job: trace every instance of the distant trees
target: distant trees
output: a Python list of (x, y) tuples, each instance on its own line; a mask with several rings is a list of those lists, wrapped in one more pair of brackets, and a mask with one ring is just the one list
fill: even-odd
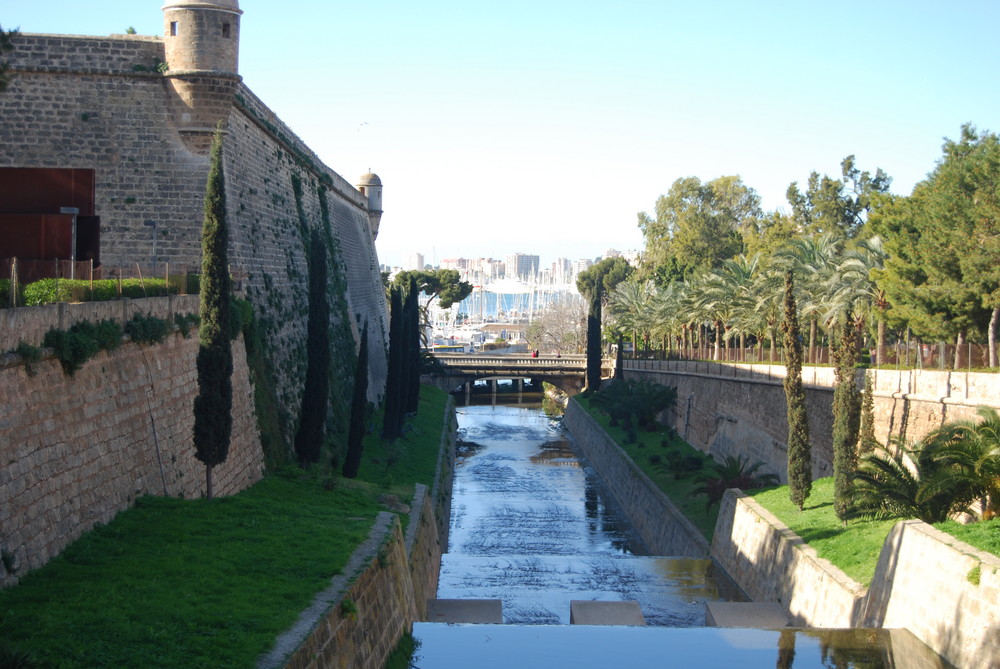
[(210, 156), (210, 164), (204, 203), (204, 219), (202, 229), (202, 267), (200, 283), (200, 319), (197, 367), (199, 392), (194, 401), (194, 425), (193, 438), (197, 459), (206, 465), (206, 496), (213, 499), (213, 468), (227, 459), (232, 429), (232, 370), (230, 294), (231, 288), (228, 264), (228, 232), (224, 175), (222, 162), (223, 138), (221, 123), (213, 139)]

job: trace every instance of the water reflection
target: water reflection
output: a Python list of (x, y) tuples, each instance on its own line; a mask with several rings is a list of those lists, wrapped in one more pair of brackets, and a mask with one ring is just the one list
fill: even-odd
[(413, 633), (421, 642), (413, 665), (420, 669), (487, 669), (516, 667), (520, 669), (550, 669), (557, 667), (588, 669), (626, 666), (633, 669), (694, 668), (793, 669), (950, 669), (948, 665), (905, 630), (771, 630), (707, 628), (684, 629), (629, 627), (482, 625), (446, 625), (431, 623), (416, 623)]

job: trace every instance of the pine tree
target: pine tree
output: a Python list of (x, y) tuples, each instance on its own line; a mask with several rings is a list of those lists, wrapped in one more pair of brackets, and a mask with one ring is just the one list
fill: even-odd
[(600, 390), (601, 380), (601, 323), (602, 285), (601, 281), (596, 281), (591, 291), (587, 325), (586, 390), (594, 392)]
[(366, 321), (362, 332), (355, 373), (348, 438), (347, 452), (343, 468), (343, 475), (347, 478), (356, 478), (360, 466), (367, 420), (368, 406), (367, 396), (368, 382), (368, 325)]
[(857, 446), (860, 418), (860, 398), (855, 381), (855, 368), (857, 360), (857, 351), (854, 331), (848, 311), (842, 314), (842, 322), (838, 339), (835, 343), (834, 351), (836, 367), (836, 385), (834, 390), (833, 409), (832, 443), (834, 466), (834, 508), (838, 518), (846, 522), (850, 509), (849, 500), (852, 480), (857, 464)]
[(309, 268), (309, 300), (307, 324), (307, 364), (299, 426), (295, 439), (295, 450), (301, 466), (318, 462), (323, 441), (329, 401), (330, 381), (330, 338), (329, 333), (330, 309), (327, 296), (328, 273), (326, 248), (317, 231), (313, 230), (310, 237)]
[(204, 205), (205, 213), (202, 230), (202, 267), (200, 285), (200, 320), (197, 365), (199, 393), (194, 402), (194, 431), (193, 438), (197, 459), (206, 465), (206, 494), (210, 500), (213, 496), (213, 468), (227, 459), (232, 429), (232, 372), (233, 368), (230, 333), (231, 324), (230, 303), (231, 286), (228, 265), (228, 234), (224, 175), (222, 161), (223, 137), (221, 123), (213, 139)]
[(797, 315), (792, 271), (787, 271), (785, 275), (784, 298), (784, 321), (782, 325), (786, 355), (786, 374), (784, 385), (787, 407), (788, 439), (788, 480), (790, 500), (801, 510), (811, 491), (812, 473), (812, 460), (804, 391), (802, 384), (802, 348)]

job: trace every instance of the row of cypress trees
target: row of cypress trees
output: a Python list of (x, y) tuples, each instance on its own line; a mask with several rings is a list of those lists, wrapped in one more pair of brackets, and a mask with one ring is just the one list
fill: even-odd
[[(202, 272), (201, 276), (199, 346), (197, 361), (199, 391), (194, 403), (194, 443), (197, 459), (205, 464), (207, 498), (213, 498), (213, 468), (227, 459), (232, 431), (232, 369), (230, 294), (231, 286), (228, 265), (228, 231), (223, 163), (223, 136), (221, 122), (213, 140), (205, 198), (205, 212), (202, 229)], [(309, 306), (307, 326), (307, 362), (300, 424), (295, 436), (295, 454), (302, 467), (319, 461), (329, 401), (330, 337), (329, 331), (328, 268), (326, 248), (317, 231), (313, 230), (309, 242)], [(406, 417), (417, 412), (420, 386), (420, 317), (417, 284), (412, 278), (405, 292), (399, 287), (393, 287), (390, 293), (391, 304), (388, 370), (386, 384), (383, 438), (390, 442), (403, 435)], [(368, 381), (368, 326), (365, 322), (356, 363), (347, 450), (343, 471), (345, 477), (356, 477), (360, 466), (363, 440), (367, 428), (370, 409), (367, 399)]]
[(395, 286), (390, 288), (390, 315), (388, 369), (387, 373), (382, 438), (391, 442), (403, 435), (406, 415), (416, 413), (419, 401), (420, 367), (420, 317), (418, 297), (419, 293), (415, 280), (411, 279), (404, 296), (402, 288)]

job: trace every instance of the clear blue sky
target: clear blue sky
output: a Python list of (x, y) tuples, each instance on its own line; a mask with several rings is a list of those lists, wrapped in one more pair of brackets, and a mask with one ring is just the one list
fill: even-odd
[[(371, 167), (385, 182), (384, 213), (378, 244), (381, 261), (398, 264), (416, 250), (428, 258), (501, 256), (514, 251), (538, 253), (546, 263), (557, 257), (595, 257), (608, 248), (642, 248), (635, 214), (650, 210), (675, 179), (692, 175), (704, 180), (735, 173), (761, 194), (766, 209), (788, 208), (783, 195), (790, 181), (805, 182), (811, 170), (838, 175), (841, 158), (853, 152), (861, 169), (883, 168), (894, 179), (893, 192), (905, 194), (934, 167), (944, 137), (957, 137), (962, 122), (1000, 132), (1000, 89), (998, 85), (1000, 5), (996, 0), (876, 0), (829, 3), (734, 0), (729, 2), (509, 0), (505, 2), (441, 1), (242, 0), (241, 73), (255, 92), (336, 171), (352, 181)], [(163, 34), (160, 0), (0, 0), (0, 24), (30, 32), (106, 35), (134, 27), (142, 34)]]

